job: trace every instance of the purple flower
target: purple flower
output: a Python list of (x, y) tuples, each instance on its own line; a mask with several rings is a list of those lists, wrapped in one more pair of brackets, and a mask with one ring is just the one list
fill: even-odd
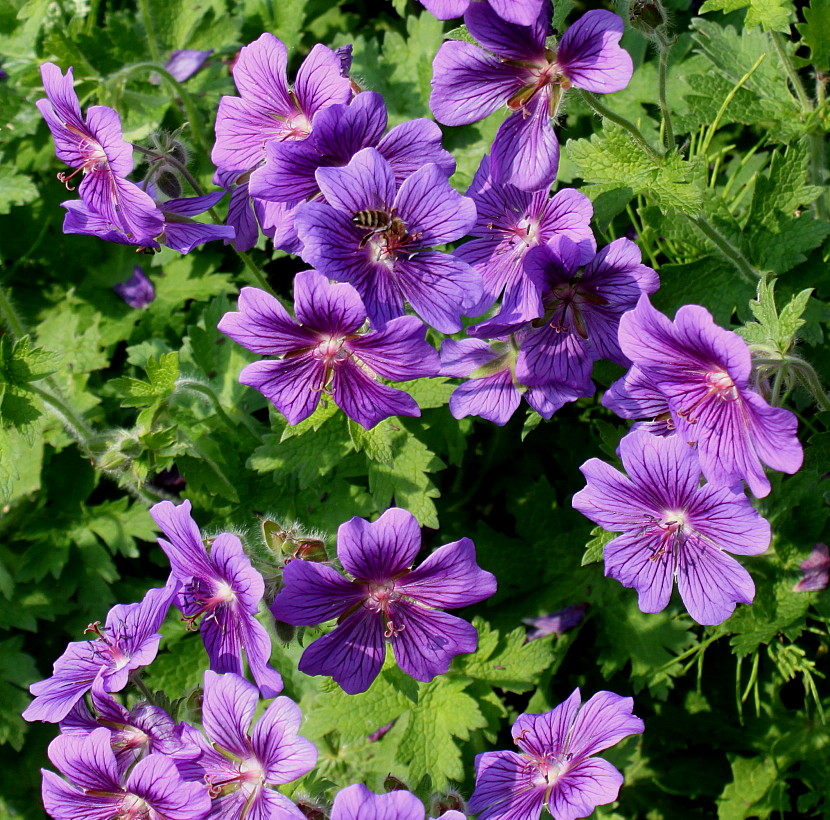
[(271, 611), (276, 619), (296, 625), (314, 625), (337, 618), (339, 622), (335, 629), (312, 643), (304, 652), (298, 668), (309, 675), (330, 675), (349, 695), (365, 691), (380, 672), (386, 652), (386, 642), (390, 642), (400, 668), (416, 680), (427, 681), (446, 672), (456, 654), (473, 652), (477, 645), (477, 631), (468, 623), (433, 607), (458, 608), (489, 598), (496, 590), (495, 576), (477, 567), (473, 542), (467, 537), (436, 549), (416, 570), (409, 569), (421, 547), (420, 529), (412, 513), (393, 507), (373, 523), (357, 517), (339, 526), (336, 551), (343, 567), (355, 579), (350, 581), (330, 567), (310, 561), (292, 561), (285, 566), (284, 587), (275, 600)]
[(478, 315), (488, 310), (505, 289), (511, 294), (510, 299), (520, 304), (527, 299), (520, 290), (533, 287), (523, 274), (524, 261), (530, 248), (546, 243), (557, 235), (565, 235), (580, 245), (585, 255), (584, 262), (589, 261), (596, 251), (596, 243), (589, 224), (593, 214), (592, 204), (586, 196), (573, 189), (562, 189), (549, 199), (549, 186), (532, 194), (508, 184), (499, 186), (492, 179), (490, 157), (485, 155), (467, 193), (473, 200), (477, 209), (477, 220), (469, 233), (477, 239), (460, 246), (455, 254), (483, 274), (484, 296), (481, 303), (473, 311), (473, 315)]
[(399, 382), (438, 374), (439, 364), (438, 354), (425, 340), (426, 327), (416, 318), (407, 316), (390, 321), (381, 332), (359, 332), (366, 319), (366, 311), (355, 289), (346, 284), (334, 284), (315, 271), (300, 272), (295, 278), (295, 321), (275, 298), (255, 288), (243, 288), (238, 301), (239, 313), (226, 313), (217, 326), (221, 331), (254, 353), (283, 357), (279, 360), (263, 360), (247, 366), (240, 374), (239, 382), (253, 387), (265, 395), (292, 425), (312, 415), (325, 392), (352, 419), (368, 429), (391, 415), (419, 416), (421, 410), (409, 394), (377, 382), (377, 376)]
[(178, 82), (183, 83), (202, 68), (213, 53), (213, 49), (207, 50), (182, 49), (173, 51), (164, 67)]
[(253, 43), (242, 48), (232, 72), (240, 97), (224, 96), (220, 101), (216, 122), (216, 141), (210, 158), (220, 170), (242, 172), (256, 168), (264, 158), (265, 145), (271, 140), (304, 140), (311, 131), (313, 117), (320, 110), (332, 104), (348, 102), (352, 94), (349, 79), (341, 75), (341, 59), (333, 50), (317, 44), (299, 67), (293, 88), (289, 88), (286, 71), (287, 50), (284, 44), (270, 33), (264, 33)]
[[(397, 186), (426, 163), (436, 163), (449, 178), (455, 170), (455, 162), (451, 155), (441, 147), (441, 130), (434, 122), (424, 119), (408, 121), (392, 129), (384, 136), (387, 124), (387, 111), (381, 95), (372, 92), (361, 92), (348, 104), (337, 104), (316, 112), (312, 132), (305, 141), (269, 141), (265, 148), (266, 162), (251, 174), (250, 193), (256, 199), (293, 205), (312, 198), (321, 201), (322, 196), (315, 174), (318, 168), (346, 166), (358, 151), (373, 146), (390, 163)], [(278, 215), (291, 224), (274, 224), (283, 232), (289, 232), (293, 240), (297, 241), (293, 220), (293, 207)]]
[(191, 504), (187, 500), (177, 506), (165, 500), (151, 508), (150, 514), (168, 540), (157, 539), (170, 561), (173, 575), (178, 583), (178, 605), (190, 627), (200, 618), (200, 631), (210, 660), (211, 670), (243, 674), (242, 655), (243, 648), (252, 674), (264, 697), (273, 697), (283, 689), (282, 680), (278, 672), (269, 665), (271, 642), (267, 632), (256, 616), (264, 591), (264, 582), (260, 573), (252, 567), (238, 537), (229, 533), (222, 533), (211, 540), (209, 553), (202, 534), (191, 516)]
[(523, 623), (530, 627), (526, 639), (529, 642), (554, 634), (558, 635), (562, 634), (580, 623), (584, 617), (588, 604), (584, 603), (568, 606), (553, 613), (533, 618), (523, 618)]
[[(544, 0), (488, 0), (490, 6), (497, 15), (506, 21), (525, 26), (532, 25), (543, 9)], [(422, 4), (438, 19), (445, 20), (456, 18), (462, 16), (470, 6), (472, 0), (421, 0)]]
[(551, 118), (556, 116), (564, 92), (572, 86), (592, 92), (607, 93), (626, 88), (633, 71), (631, 57), (618, 44), (624, 30), (623, 19), (606, 10), (589, 11), (567, 30), (554, 51), (547, 46), (551, 15), (550, 4), (545, 2), (541, 13), (530, 26), (504, 22), (489, 5), (472, 2), (464, 17), (468, 30), (487, 51), (466, 42), (450, 41), (442, 45), (433, 63), (434, 72), (431, 108), (437, 120), (447, 125), (463, 125), (482, 119), (506, 104), (511, 113), (499, 128), (492, 149), (493, 176), (498, 183), (510, 183), (523, 190), (534, 191), (548, 187), (556, 176), (559, 160), (559, 145), (551, 125)]
[(115, 293), (122, 298), (128, 306), (137, 309), (143, 309), (149, 306), (155, 299), (155, 290), (152, 282), (146, 275), (141, 267), (135, 265), (133, 274), (128, 279), (113, 286)]
[(359, 151), (346, 167), (318, 168), (316, 177), (327, 203), (303, 203), (297, 210), (295, 221), (303, 245), (303, 258), (331, 279), (350, 282), (359, 292), (373, 325), (381, 325), (404, 314), (406, 300), (424, 321), (444, 333), (459, 331), (462, 312), (478, 303), (481, 295), (481, 278), (469, 265), (452, 255), (428, 249), (463, 237), (475, 221), (475, 203), (451, 189), (444, 169), (433, 163), (422, 166), (397, 187), (393, 168), (374, 147)]
[(91, 692), (95, 716), (90, 714), (83, 700), (79, 700), (59, 725), (62, 734), (86, 737), (102, 726), (110, 731), (110, 744), (114, 751), (120, 772), (126, 771), (132, 764), (152, 753), (158, 753), (178, 761), (192, 761), (201, 754), (201, 749), (192, 742), (184, 724), (177, 723), (160, 707), (141, 701), (129, 711), (103, 690), (100, 678), (94, 682)]
[(202, 722), (207, 739), (199, 738), (204, 752), (196, 765), (201, 768), (213, 800), (211, 817), (233, 820), (237, 818), (264, 818), (304, 820), (304, 816), (294, 804), (277, 790), (278, 786), (295, 780), (310, 771), (317, 761), (317, 750), (313, 743), (297, 734), (302, 717), (299, 707), (287, 697), (277, 697), (248, 731), (259, 702), (259, 694), (252, 684), (235, 674), (219, 675), (209, 670), (205, 672)]
[(596, 806), (609, 804), (617, 798), (623, 779), (619, 771), (606, 761), (591, 757), (633, 734), (641, 734), (644, 729), (643, 721), (632, 714), (633, 700), (607, 691), (600, 691), (582, 706), (578, 687), (568, 699), (545, 714), (521, 714), (513, 726), (512, 737), (522, 753), (509, 751), (487, 752), (475, 756), (476, 786), (468, 805), (471, 812), (480, 814), (478, 820), (538, 820), (545, 804), (555, 820), (574, 820), (591, 815)]
[(165, 587), (149, 590), (141, 602), (127, 605), (118, 604), (109, 611), (104, 628), (97, 622), (86, 628), (97, 636), (93, 641), (70, 642), (64, 653), (54, 664), (52, 677), (32, 684), (29, 691), (36, 697), (23, 713), (23, 719), (30, 721), (38, 720), (55, 723), (61, 721), (92, 686), (97, 678), (101, 679), (103, 692), (118, 692), (126, 686), (131, 671), (150, 664), (155, 658), (161, 638), (158, 630), (168, 610), (176, 591), (175, 580), (171, 577)]
[(82, 201), (72, 200), (60, 204), (68, 210), (63, 225), (63, 233), (93, 235), (108, 241), (158, 250), (163, 244), (183, 254), (189, 253), (194, 247), (209, 241), (221, 239), (229, 242), (235, 238), (234, 227), (196, 222), (191, 218), (212, 208), (225, 194), (224, 190), (203, 196), (173, 199), (165, 201), (155, 200), (163, 221), (155, 238), (141, 241), (124, 233), (118, 226), (110, 222)]
[(620, 455), (628, 477), (598, 459), (590, 459), (580, 468), (589, 484), (573, 497), (573, 507), (608, 531), (623, 533), (604, 547), (605, 574), (638, 591), (640, 609), (646, 613), (660, 612), (668, 605), (675, 578), (682, 601), (693, 619), (702, 624), (720, 624), (732, 614), (737, 603), (752, 603), (756, 589), (749, 573), (727, 553), (752, 556), (765, 551), (770, 544), (770, 527), (744, 496), (727, 487), (699, 486), (700, 466), (693, 450), (681, 436), (660, 437), (641, 431), (632, 431), (620, 442)]
[[(467, 331), (476, 336), (505, 336), (520, 329), (526, 331), (516, 365), (516, 378), (521, 384), (532, 385), (562, 383), (582, 391), (591, 390), (591, 373), (594, 360), (605, 358), (622, 365), (629, 364), (619, 347), (617, 336), (621, 316), (635, 306), (639, 297), (657, 290), (659, 282), (656, 272), (642, 263), (638, 246), (628, 240), (619, 238), (604, 248), (585, 264), (585, 250), (566, 236), (555, 236), (548, 244), (535, 247), (528, 251), (525, 263), (525, 273), (530, 285), (520, 293), (514, 291), (506, 295), (501, 311), (497, 316)], [(537, 316), (530, 323), (520, 317)]]
[(134, 183), (125, 178), (133, 169), (132, 146), (122, 138), (120, 118), (114, 110), (105, 106), (91, 106), (84, 121), (77, 95), (74, 90), (72, 67), (63, 75), (54, 63), (46, 63), (40, 68), (47, 99), (36, 103), (54, 137), (57, 158), (76, 169), (72, 174), (61, 173), (57, 176), (72, 191), (69, 181), (79, 172), (84, 173), (78, 191), (85, 205), (138, 244), (150, 241), (161, 232), (162, 216), (152, 199)]
[(793, 588), (794, 592), (819, 591), (827, 588), (830, 577), (830, 555), (827, 544), (817, 543), (809, 557), (801, 563), (802, 578)]
[[(340, 790), (335, 797), (331, 813), (331, 820), (424, 820), (426, 812), (423, 804), (414, 794), (404, 790), (396, 790), (383, 794), (376, 794), (370, 791), (362, 784), (355, 784)], [(437, 820), (465, 820), (464, 815), (457, 811), (446, 811)]]
[(669, 408), (667, 398), (661, 390), (659, 384), (654, 382), (638, 367), (632, 366), (624, 376), (609, 387), (602, 398), (601, 403), (622, 418), (631, 419), (650, 419), (650, 421), (639, 421), (631, 429), (641, 428), (656, 435), (671, 435), (675, 433), (675, 428)]
[(674, 426), (682, 440), (696, 444), (702, 470), (708, 481), (717, 486), (734, 486), (743, 478), (757, 497), (767, 496), (771, 488), (761, 463), (787, 473), (795, 473), (802, 465), (803, 453), (796, 435), (797, 418), (786, 409), (769, 406), (763, 397), (748, 387), (752, 368), (750, 350), (740, 337), (715, 325), (710, 313), (704, 307), (689, 305), (680, 308), (673, 323), (651, 306), (644, 296), (635, 309), (622, 318), (618, 332), (621, 350), (665, 396)]
[(148, 820), (201, 820), (207, 817), (211, 808), (210, 796), (202, 783), (184, 781), (172, 760), (160, 754), (152, 754), (136, 763), (125, 778), (110, 745), (110, 732), (104, 728), (97, 728), (88, 736), (62, 735), (53, 740), (48, 749), (50, 760), (70, 782), (66, 782), (51, 771), (42, 770), (43, 780), (42, 793), (45, 809), (56, 820), (125, 820), (138, 817)]
[(469, 415), (477, 415), (501, 426), (507, 423), (519, 405), (522, 395), (534, 410), (547, 420), (566, 403), (594, 393), (593, 383), (578, 387), (559, 382), (550, 382), (529, 387), (518, 383), (515, 372), (522, 339), (528, 334), (520, 331), (510, 342), (495, 342), (491, 344), (475, 339), (456, 340), (446, 339), (442, 342), (441, 351), (442, 366), (439, 375), (472, 378), (454, 390), (450, 397), (449, 408), (454, 418), (459, 419)]

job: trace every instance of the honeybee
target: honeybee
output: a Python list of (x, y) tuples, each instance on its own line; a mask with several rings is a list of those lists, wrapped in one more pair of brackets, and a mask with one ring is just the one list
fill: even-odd
[(392, 212), (379, 209), (367, 209), (355, 213), (352, 218), (352, 222), (359, 228), (368, 231), (361, 240), (358, 248), (363, 248), (370, 239), (377, 234), (387, 232), (391, 236), (402, 238), (407, 234), (407, 228), (406, 223), (398, 217), (394, 216)]

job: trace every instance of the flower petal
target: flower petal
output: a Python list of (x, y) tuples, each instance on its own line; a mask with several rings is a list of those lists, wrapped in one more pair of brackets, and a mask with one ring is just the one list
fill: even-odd
[(605, 805), (616, 800), (623, 782), (623, 777), (615, 767), (603, 759), (587, 759), (579, 762), (560, 777), (551, 793), (548, 804), (551, 814), (558, 820), (574, 820), (590, 816), (598, 805)]
[(262, 393), (284, 415), (290, 424), (295, 425), (313, 413), (320, 401), (320, 390), (325, 371), (324, 364), (313, 359), (310, 354), (304, 354), (294, 358), (278, 361), (260, 361), (247, 366), (241, 372), (239, 378), (240, 383), (250, 386)]
[(382, 621), (377, 613), (362, 607), (347, 618), (331, 632), (310, 644), (303, 653), (298, 666), (299, 670), (309, 675), (330, 675), (349, 695), (366, 691), (380, 672), (386, 652)]
[(421, 547), (421, 537), (420, 528), (414, 515), (403, 509), (394, 507), (386, 511), (376, 521), (371, 523), (359, 517), (354, 517), (340, 526), (337, 535), (337, 555), (344, 569), (354, 577), (368, 583), (382, 584), (399, 575), (411, 566)]
[(608, 93), (624, 89), (628, 84), (633, 73), (633, 62), (627, 51), (618, 45), (624, 31), (624, 23), (621, 17), (607, 10), (593, 10), (587, 12), (565, 31), (557, 51), (557, 61), (563, 73), (576, 87), (597, 93)]
[(315, 625), (337, 618), (365, 597), (362, 587), (346, 579), (332, 568), (316, 562), (295, 559), (287, 563), (284, 569), (284, 586), (277, 595), (271, 608), (271, 613), (277, 620), (296, 625)]

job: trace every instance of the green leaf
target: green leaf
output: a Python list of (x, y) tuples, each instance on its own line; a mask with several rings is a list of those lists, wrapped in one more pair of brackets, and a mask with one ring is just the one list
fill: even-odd
[(634, 195), (641, 194), (645, 196), (665, 213), (676, 211), (691, 215), (697, 214), (701, 207), (701, 191), (697, 179), (700, 163), (684, 161), (679, 154), (672, 154), (654, 161), (637, 146), (623, 129), (605, 120), (601, 132), (588, 139), (569, 140), (566, 146), (567, 155), (579, 170), (579, 174), (589, 185), (583, 191), (594, 198), (621, 189), (629, 189)]
[(789, 34), (789, 24), (792, 11), (792, 4), (787, 0), (706, 0), (700, 8), (701, 13), (712, 11), (722, 11), (726, 13), (747, 8), (745, 23), (747, 29), (760, 25), (766, 31), (776, 30)]
[(366, 430), (363, 426), (349, 419), (348, 426), (350, 437), (356, 451), (363, 451), (369, 459), (386, 464), (391, 464), (393, 460), (392, 439), (391, 428), (396, 428), (399, 423), (395, 417), (382, 421), (370, 430)]
[(600, 599), (592, 610), (594, 619), (600, 619), (597, 629), (599, 648), (598, 660), (602, 674), (606, 679), (631, 664), (629, 677), (636, 692), (647, 686), (653, 694), (665, 696), (671, 683), (671, 677), (680, 671), (680, 664), (672, 664), (671, 660), (695, 642), (694, 634), (690, 632), (692, 624), (689, 618), (678, 618), (669, 610), (654, 614), (647, 614), (640, 611), (635, 593), (631, 590), (606, 585), (597, 590)]
[(40, 678), (33, 657), (20, 651), (23, 643), (22, 636), (16, 636), (0, 642), (0, 701), (3, 705), (0, 715), (0, 744), (8, 743), (18, 751), (22, 748), (26, 726), (18, 716), (28, 705), (30, 699), (26, 691), (29, 684)]
[(830, 70), (830, 2), (826, 0), (812, 0), (811, 5), (801, 10), (806, 23), (797, 23), (796, 27), (801, 35), (802, 43), (810, 48), (811, 58), (812, 63), (819, 71), (824, 72)]
[(179, 373), (178, 352), (171, 352), (157, 357), (150, 357), (145, 368), (149, 382), (126, 377), (111, 380), (110, 384), (123, 396), (122, 407), (151, 407), (156, 406), (174, 392)]
[(464, 781), (464, 770), (461, 759), (461, 751), (455, 739), (466, 741), (470, 739), (470, 730), (485, 728), (488, 724), (475, 699), (463, 691), (470, 685), (471, 681), (440, 676), (429, 683), (421, 686), (417, 707), (410, 712), (405, 739), (400, 744), (397, 756), (401, 763), (408, 765), (412, 779), (416, 783), (428, 777), (433, 789), (440, 790), (445, 789), (450, 780)]
[(437, 510), (432, 499), (439, 497), (440, 493), (429, 478), (428, 473), (444, 469), (445, 464), (419, 440), (403, 429), (392, 434), (392, 461), (384, 463), (374, 460), (369, 466), (369, 488), (380, 510), (390, 506), (394, 497), (395, 504), (411, 512), (422, 526), (438, 528)]
[(762, 820), (771, 816), (773, 812), (784, 812), (788, 806), (788, 802), (782, 793), (786, 786), (773, 760), (766, 757), (745, 758), (730, 754), (733, 781), (725, 788), (721, 797), (718, 801), (718, 820), (744, 820), (748, 818), (758, 818)]
[(308, 487), (318, 479), (334, 470), (353, 449), (346, 425), (339, 419), (325, 423), (311, 435), (293, 437), (283, 440), (276, 434), (265, 435), (262, 446), (257, 448), (248, 460), (247, 466), (259, 473), (272, 473), (273, 481), (280, 485), (284, 484), (289, 477), (293, 477), (301, 490)]
[(307, 711), (303, 733), (312, 739), (321, 738), (331, 732), (337, 732), (342, 743), (353, 743), (364, 739), (379, 728), (397, 719), (413, 706), (413, 702), (397, 686), (391, 668), (387, 666), (366, 692), (350, 696), (338, 688), (333, 691), (314, 694), (314, 707)]
[(17, 385), (21, 386), (31, 382), (38, 381), (55, 372), (59, 358), (56, 354), (47, 351), (42, 348), (31, 348), (31, 339), (27, 336), (13, 342), (9, 336), (3, 336), (0, 340), (0, 384)]
[(542, 639), (527, 643), (525, 628), (519, 627), (503, 636), (480, 617), (475, 617), (472, 623), (479, 633), (478, 649), (474, 654), (458, 656), (455, 663), (460, 672), (466, 676), (510, 692), (519, 693), (528, 691), (537, 684), (542, 673), (551, 666), (554, 656), (551, 639)]
[(12, 207), (26, 204), (39, 198), (40, 193), (29, 177), (15, 172), (9, 165), (3, 165), (0, 169), (0, 215), (10, 213)]
[(617, 537), (617, 533), (608, 532), (599, 527), (594, 527), (591, 532), (594, 538), (586, 544), (585, 552), (581, 562), (581, 566), (585, 566), (602, 560), (604, 548), (610, 541)]
[(782, 355), (787, 354), (795, 344), (797, 331), (805, 324), (805, 320), (801, 318), (805, 311), (813, 289), (806, 289), (795, 295), (779, 314), (775, 304), (775, 280), (764, 280), (759, 281), (757, 299), (750, 302), (752, 313), (758, 321), (748, 323), (737, 331), (747, 342), (771, 347)]

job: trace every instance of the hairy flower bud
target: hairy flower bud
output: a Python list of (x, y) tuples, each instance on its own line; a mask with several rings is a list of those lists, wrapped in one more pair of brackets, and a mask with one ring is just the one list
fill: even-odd
[(668, 18), (666, 10), (660, 0), (630, 0), (628, 7), (628, 21), (631, 26), (653, 41), (665, 43), (668, 25)]

